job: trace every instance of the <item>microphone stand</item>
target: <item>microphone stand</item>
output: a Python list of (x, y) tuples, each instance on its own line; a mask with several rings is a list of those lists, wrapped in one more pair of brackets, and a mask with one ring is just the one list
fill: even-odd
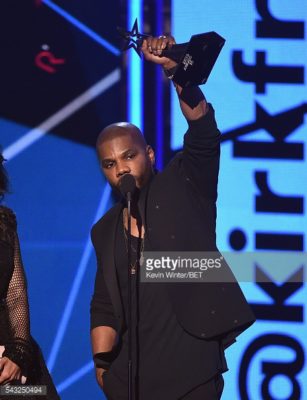
[(131, 254), (131, 192), (127, 192), (127, 212), (128, 226), (127, 245), (128, 267), (127, 271), (128, 273), (128, 400), (133, 400), (133, 378), (132, 374), (133, 372), (132, 365), (133, 367), (132, 356), (132, 286), (131, 267), (132, 263)]
[(127, 226), (128, 230), (127, 241), (127, 255), (128, 261), (127, 276), (128, 294), (127, 303), (128, 311), (127, 309), (128, 349), (128, 400), (134, 400), (135, 394), (135, 381), (133, 378), (133, 351), (132, 353), (133, 345), (132, 337), (133, 331), (133, 317), (132, 310), (133, 306), (132, 289), (133, 280), (132, 279), (132, 257), (131, 234), (131, 209), (132, 195), (136, 187), (136, 183), (135, 178), (130, 174), (128, 173), (123, 175), (120, 179), (119, 185), (119, 189), (122, 194), (126, 199), (127, 203)]

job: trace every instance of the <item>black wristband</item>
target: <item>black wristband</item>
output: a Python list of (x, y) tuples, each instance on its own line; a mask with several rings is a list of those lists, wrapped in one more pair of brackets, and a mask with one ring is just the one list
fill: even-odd
[(115, 352), (112, 350), (113, 351), (96, 353), (93, 357), (94, 362), (96, 367), (98, 368), (102, 368), (106, 370), (108, 370), (109, 369), (111, 364), (115, 357)]
[(191, 108), (194, 109), (201, 101), (205, 99), (205, 97), (203, 93), (199, 87), (195, 86), (193, 87), (187, 87), (183, 88), (179, 97), (183, 101)]

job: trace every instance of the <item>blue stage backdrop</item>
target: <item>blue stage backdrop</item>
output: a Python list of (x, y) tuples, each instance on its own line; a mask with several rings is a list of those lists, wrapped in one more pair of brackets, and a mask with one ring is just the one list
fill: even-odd
[(120, 1), (112, 1), (112, 6), (105, 7), (105, 2), (94, 0), (89, 3), (79, 0), (73, 2), (41, 0), (6, 0), (0, 4), (1, 87), (0, 102), (0, 142), (3, 147), (11, 182), (11, 194), (7, 196), (6, 203), (16, 211), (23, 258), (28, 281), (32, 333), (41, 346), (47, 362), (62, 399), (83, 400), (105, 398), (95, 381), (90, 344), (89, 308), (96, 268), (96, 261), (89, 238), (90, 227), (111, 206), (110, 191), (100, 173), (95, 153), (94, 146), (97, 135), (103, 127), (115, 121), (124, 119), (120, 106), (121, 54), (116, 26), (120, 25), (119, 17)]
[[(40, 344), (61, 396), (63, 400), (104, 399), (94, 377), (89, 335), (89, 306), (97, 263), (89, 240), (89, 232), (92, 225), (112, 204), (109, 188), (100, 175), (93, 146), (99, 129), (112, 122), (127, 118), (120, 106), (120, 91), (123, 84), (119, 46), (115, 27), (124, 23), (118, 19), (124, 2), (117, 0), (110, 2), (76, 0), (72, 2), (61, 0), (4, 0), (0, 6), (1, 69), (0, 80), (0, 143), (4, 148), (12, 186), (6, 202), (17, 214), (24, 263), (28, 279), (32, 333)], [(223, 138), (218, 207), (218, 239), (220, 249), (231, 258), (231, 252), (249, 252), (255, 277), (265, 273), (267, 266), (256, 257), (259, 251), (277, 251), (287, 255), (306, 251), (307, 217), (305, 211), (305, 201), (307, 193), (306, 137), (306, 79), (307, 47), (306, 38), (307, 8), (304, 0), (171, 0), (172, 30), (178, 43), (188, 41), (192, 34), (215, 30), (227, 40), (208, 82), (203, 88), (209, 101), (214, 105)], [(227, 352), (230, 371), (225, 374), (226, 385), (223, 400), (266, 400), (307, 399), (305, 353), (307, 345), (306, 324), (307, 287), (297, 279), (290, 285), (283, 285), (289, 277), (278, 283), (268, 274), (266, 285), (255, 280), (241, 282), (242, 288), (254, 308), (258, 321)], [(134, 98), (128, 113), (133, 122), (141, 123), (141, 61), (131, 55), (129, 92)], [(171, 97), (171, 142), (164, 144), (164, 152), (179, 149), (187, 126), (180, 114), (177, 98)], [(150, 1), (128, 1), (129, 25), (144, 4), (150, 7)], [(299, 275), (305, 268), (306, 257), (291, 269)]]
[[(187, 41), (192, 34), (210, 31), (216, 31), (227, 40), (207, 84), (203, 88), (208, 100), (213, 103), (220, 129), (224, 135), (222, 148), (221, 169), (219, 180), (218, 223), (217, 233), (219, 248), (224, 251), (240, 251), (251, 252), (249, 257), (256, 275), (256, 269), (265, 271), (266, 265), (257, 261), (257, 252), (283, 251), (286, 257), (293, 253), (306, 251), (307, 217), (305, 207), (307, 192), (307, 162), (306, 158), (307, 126), (306, 122), (307, 100), (306, 68), (307, 64), (307, 11), (306, 2), (302, 0), (281, 1), (275, 0), (222, 0), (190, 1), (172, 0), (172, 29), (178, 43)], [(226, 387), (223, 400), (241, 399), (246, 400), (275, 399), (307, 399), (307, 373), (305, 363), (305, 353), (307, 345), (306, 312), (306, 285), (296, 282), (288, 292), (284, 286), (282, 282), (264, 285), (259, 282), (241, 282), (242, 289), (253, 306), (258, 320), (256, 324), (239, 338), (237, 343), (227, 351), (230, 371), (225, 374)], [(175, 94), (172, 99), (171, 145), (175, 150), (180, 146), (186, 125), (180, 114)], [(306, 266), (306, 253), (305, 262), (291, 265), (291, 271), (301, 273)], [(281, 266), (276, 262), (274, 269), (278, 270)]]

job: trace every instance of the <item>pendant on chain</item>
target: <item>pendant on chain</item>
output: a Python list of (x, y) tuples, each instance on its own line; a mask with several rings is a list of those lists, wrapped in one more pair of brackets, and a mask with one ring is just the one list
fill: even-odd
[(137, 266), (136, 268), (137, 263), (136, 263), (132, 265), (130, 265), (130, 271), (131, 275), (135, 275), (136, 274)]

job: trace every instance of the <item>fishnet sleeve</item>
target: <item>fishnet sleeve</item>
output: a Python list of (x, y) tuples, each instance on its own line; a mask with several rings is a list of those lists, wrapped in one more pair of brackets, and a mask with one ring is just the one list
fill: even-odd
[(8, 315), (10, 335), (11, 339), (5, 346), (5, 351), (3, 355), (7, 357), (21, 367), (21, 369), (26, 370), (30, 362), (31, 358), (30, 332), (29, 311), (27, 291), (27, 285), (21, 256), (18, 236), (15, 230), (14, 237), (14, 270), (9, 284), (6, 301), (6, 306)]

